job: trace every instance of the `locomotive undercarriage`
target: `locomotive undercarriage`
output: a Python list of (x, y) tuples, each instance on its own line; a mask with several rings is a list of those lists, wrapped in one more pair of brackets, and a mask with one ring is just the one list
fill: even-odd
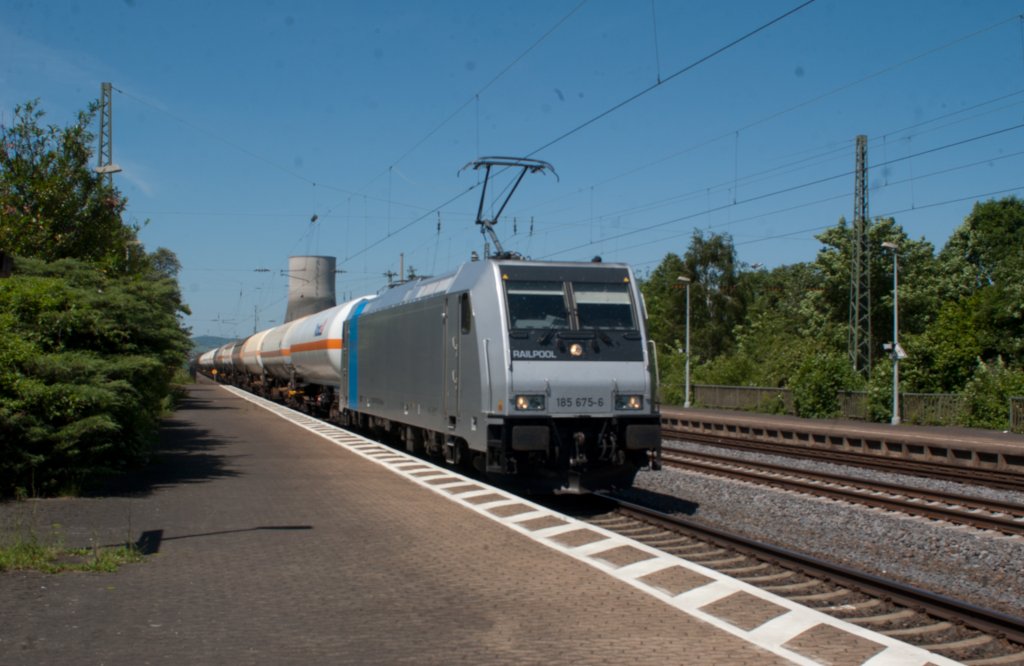
[(337, 393), (332, 387), (281, 380), (268, 376), (236, 376), (219, 376), (218, 380), (233, 384), (316, 417), (367, 433), (371, 437), (416, 455), (443, 461), (467, 473), (476, 473), (518, 490), (541, 492), (585, 492), (589, 489), (631, 486), (637, 470), (649, 466), (655, 469), (660, 468), (660, 429), (657, 417), (633, 419), (607, 418), (508, 418), (488, 424), (486, 451), (471, 450), (465, 439), (341, 408)]
[[(487, 473), (508, 477), (515, 484), (520, 479), (530, 479), (531, 485), (566, 492), (581, 492), (591, 488), (606, 488), (612, 486), (630, 486), (638, 469), (649, 465), (656, 468), (660, 465), (660, 433), (657, 419), (579, 418), (541, 418), (537, 419), (506, 419), (503, 423), (488, 425)], [(648, 451), (655, 451), (655, 458), (651, 460)]]

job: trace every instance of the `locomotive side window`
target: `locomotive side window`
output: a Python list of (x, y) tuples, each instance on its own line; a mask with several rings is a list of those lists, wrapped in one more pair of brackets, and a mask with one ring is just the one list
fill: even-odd
[(584, 283), (574, 282), (573, 287), (580, 327), (582, 329), (596, 328), (618, 330), (636, 330), (636, 323), (628, 287), (626, 283)]
[(463, 293), (460, 297), (460, 310), (461, 330), (462, 334), (467, 334), (471, 332), (472, 310), (470, 303), (470, 298), (468, 293)]
[(554, 281), (516, 281), (510, 280), (505, 282), (510, 324), (511, 329), (535, 329), (568, 328), (569, 320), (563, 283)]

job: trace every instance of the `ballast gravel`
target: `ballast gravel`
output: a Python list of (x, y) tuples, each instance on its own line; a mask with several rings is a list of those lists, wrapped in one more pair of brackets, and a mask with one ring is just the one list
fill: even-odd
[[(1024, 538), (997, 533), (899, 513), (666, 467), (659, 472), (641, 471), (633, 488), (620, 496), (669, 513), (679, 513), (701, 523), (896, 580), (940, 594), (1024, 618)], [(690, 443), (665, 441), (665, 447), (698, 448), (737, 458), (749, 458), (808, 469), (821, 469), (848, 475), (945, 490), (963, 495), (996, 497), (1024, 505), (1024, 494), (879, 472), (871, 470), (761, 454), (751, 454)]]

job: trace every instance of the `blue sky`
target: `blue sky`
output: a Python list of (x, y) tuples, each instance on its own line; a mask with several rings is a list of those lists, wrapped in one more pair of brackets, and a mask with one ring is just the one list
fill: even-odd
[(871, 216), (892, 216), (911, 235), (941, 247), (977, 200), (1024, 192), (1024, 0), (816, 1), (727, 49), (720, 49), (799, 6), (803, 0), (551, 0), (323, 2), (68, 1), (0, 2), (0, 116), (9, 123), (16, 104), (38, 97), (50, 123), (64, 124), (99, 96), (102, 81), (113, 83), (113, 161), (124, 168), (114, 181), (128, 198), (127, 220), (146, 224), (140, 235), (147, 248), (170, 247), (184, 265), (180, 278), (194, 333), (233, 336), (282, 320), (289, 254), (336, 255), (340, 297), (376, 292), (403, 258), (421, 274), (445, 273), (484, 245), (474, 220), (479, 196), (477, 173), (458, 170), (479, 155), (526, 155), (551, 162), (559, 175), (527, 175), (497, 227), (504, 246), (538, 259), (626, 261), (645, 274), (669, 252), (684, 253), (693, 230), (732, 234), (741, 262), (768, 267), (813, 259), (820, 246), (813, 235), (853, 213), (855, 135), (867, 134)]

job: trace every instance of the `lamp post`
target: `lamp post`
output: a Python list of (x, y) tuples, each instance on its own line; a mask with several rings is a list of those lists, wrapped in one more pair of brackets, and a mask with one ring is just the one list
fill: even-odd
[(679, 276), (676, 281), (685, 285), (686, 314), (685, 315), (685, 378), (684, 401), (684, 408), (689, 408), (691, 405), (690, 394), (690, 288), (691, 280), (689, 277)]
[(898, 343), (898, 246), (891, 242), (883, 242), (882, 247), (891, 250), (893, 255), (893, 343), (884, 347), (891, 351), (893, 362), (893, 391), (891, 424), (898, 426), (901, 422), (899, 407), (899, 362), (907, 356)]

